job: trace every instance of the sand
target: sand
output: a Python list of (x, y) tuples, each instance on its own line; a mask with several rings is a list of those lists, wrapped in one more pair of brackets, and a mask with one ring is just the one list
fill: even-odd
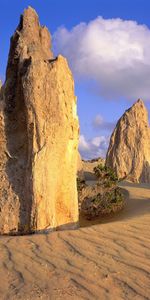
[(106, 299), (119, 300), (117, 299), (133, 300), (150, 299), (150, 186), (125, 183), (121, 185), (126, 191), (125, 193), (128, 197), (125, 209), (117, 215), (103, 219), (94, 221), (95, 225), (90, 222), (81, 221), (81, 228), (74, 231), (69, 231), (53, 232), (45, 234), (37, 234), (28, 236), (12, 237), (0, 236), (0, 300), (6, 300), (13, 299), (17, 300), (42, 299), (47, 300), (66, 299)]

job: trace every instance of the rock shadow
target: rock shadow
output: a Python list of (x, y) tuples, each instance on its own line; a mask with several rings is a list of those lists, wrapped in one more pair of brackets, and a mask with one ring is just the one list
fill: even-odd
[[(11, 210), (16, 220), (15, 228), (9, 229), (13, 232), (17, 231), (21, 233), (23, 232), (25, 233), (31, 231), (31, 218), (32, 204), (33, 200), (32, 197), (33, 193), (32, 189), (31, 164), (31, 158), (28, 152), (32, 153), (32, 149), (28, 149), (32, 147), (32, 136), (31, 132), (33, 129), (31, 125), (31, 129), (27, 127), (27, 114), (26, 107), (24, 99), (23, 89), (21, 80), (22, 76), (18, 70), (18, 60), (16, 59), (14, 64), (9, 60), (8, 65), (6, 76), (5, 89), (5, 108), (4, 113), (5, 125), (6, 147), (6, 157), (7, 155), (6, 171), (10, 186), (10, 190), (8, 195), (10, 204), (12, 208)], [(26, 68), (26, 61), (25, 64), (22, 68), (21, 72), (24, 72)], [(10, 56), (14, 55), (11, 53), (15, 50), (12, 44)]]

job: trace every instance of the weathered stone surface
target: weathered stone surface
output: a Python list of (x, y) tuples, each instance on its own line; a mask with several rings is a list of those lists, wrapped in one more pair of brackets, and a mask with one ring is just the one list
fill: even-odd
[(125, 112), (118, 122), (114, 131), (111, 137), (109, 147), (106, 158), (106, 165), (112, 168), (116, 171), (118, 178), (125, 178), (134, 182), (150, 183), (150, 130), (148, 120), (148, 113), (142, 100), (140, 98), (132, 107)]
[(0, 150), (0, 233), (21, 232), (25, 233), (27, 232), (52, 228), (58, 228), (65, 225), (71, 227), (76, 225), (78, 221), (78, 207), (76, 181), (76, 175), (78, 150), (78, 118), (76, 112), (76, 98), (74, 95), (74, 84), (72, 76), (65, 58), (59, 55), (55, 60), (50, 49), (51, 44), (49, 32), (46, 27), (41, 27), (39, 23), (37, 14), (30, 6), (21, 17), (20, 23), (11, 40), (10, 50), (6, 75), (6, 81), (4, 87), (4, 103), (0, 126), (0, 135), (1, 139)]

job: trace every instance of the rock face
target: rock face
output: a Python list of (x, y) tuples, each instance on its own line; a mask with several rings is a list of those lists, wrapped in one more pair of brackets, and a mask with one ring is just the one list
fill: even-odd
[(50, 35), (46, 27), (41, 27), (35, 10), (29, 7), (21, 17), (19, 25), (11, 39), (11, 43), (6, 75), (6, 80), (3, 90), (3, 103), (0, 118), (0, 135), (1, 139), (0, 148), (0, 233), (9, 233), (20, 232), (24, 233), (51, 228), (61, 228), (61, 226), (66, 226), (73, 227), (77, 225), (78, 219), (78, 206), (76, 182), (76, 175), (78, 150), (78, 118), (76, 112), (76, 98), (74, 95), (74, 85), (73, 78), (65, 58), (61, 56), (54, 58), (51, 50), (51, 42)]
[(148, 120), (148, 113), (142, 100), (140, 98), (132, 107), (125, 112), (118, 122), (114, 131), (111, 137), (109, 147), (106, 158), (106, 165), (114, 169), (116, 173), (119, 178), (126, 178), (131, 181), (136, 182), (150, 183), (150, 130)]

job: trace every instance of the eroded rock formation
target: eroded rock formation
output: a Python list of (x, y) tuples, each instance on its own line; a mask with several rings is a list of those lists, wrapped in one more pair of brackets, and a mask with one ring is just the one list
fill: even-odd
[(125, 178), (134, 182), (150, 183), (150, 130), (148, 120), (148, 112), (143, 102), (140, 98), (132, 107), (125, 112), (118, 122), (114, 131), (111, 137), (109, 147), (106, 158), (106, 165), (112, 168), (116, 171), (118, 178)]
[(78, 207), (76, 181), (76, 174), (78, 150), (78, 118), (76, 112), (76, 98), (74, 95), (74, 82), (69, 68), (66, 59), (61, 56), (54, 58), (51, 50), (51, 42), (50, 35), (46, 27), (41, 27), (35, 10), (29, 7), (21, 17), (19, 25), (11, 39), (11, 43), (6, 75), (6, 80), (3, 90), (3, 103), (1, 111), (0, 128), (1, 143), (0, 144), (0, 233), (27, 232), (52, 228), (58, 228), (65, 225), (71, 227), (76, 225), (78, 221)]

